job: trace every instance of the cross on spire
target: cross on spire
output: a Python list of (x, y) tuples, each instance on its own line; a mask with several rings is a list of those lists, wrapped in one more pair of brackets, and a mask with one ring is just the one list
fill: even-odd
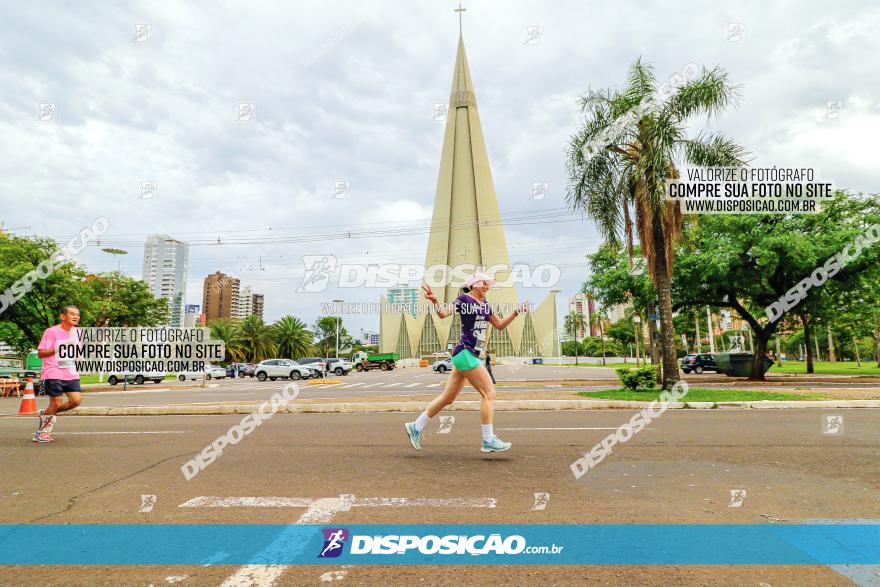
[(460, 36), (462, 33), (462, 13), (468, 9), (462, 8), (461, 4), (458, 5), (460, 6), (456, 9), (453, 10), (458, 13), (459, 17), (460, 32)]

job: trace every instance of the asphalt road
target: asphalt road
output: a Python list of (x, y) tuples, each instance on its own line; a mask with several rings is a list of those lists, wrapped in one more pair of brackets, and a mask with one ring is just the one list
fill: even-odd
[[(179, 466), (241, 419), (237, 416), (99, 417), (59, 418), (53, 445), (35, 445), (29, 440), (36, 418), (0, 417), (0, 523), (294, 523), (307, 510), (282, 503), (280, 507), (180, 507), (201, 496), (234, 497), (338, 498), (341, 494), (375, 498), (494, 499), (495, 508), (409, 506), (357, 508), (332, 514), (333, 524), (378, 523), (795, 523), (808, 519), (876, 518), (880, 512), (880, 410), (840, 410), (845, 420), (841, 435), (822, 434), (823, 410), (756, 411), (730, 410), (668, 412), (577, 481), (568, 465), (632, 415), (630, 411), (502, 413), (495, 422), (498, 435), (514, 443), (512, 451), (500, 455), (480, 454), (478, 414), (457, 412), (449, 433), (438, 433), (438, 421), (430, 423), (420, 454), (408, 445), (400, 427), (408, 416), (397, 414), (276, 415), (189, 482), (185, 480)], [(332, 581), (341, 585), (455, 585), (490, 583), (494, 585), (610, 585), (633, 584), (741, 585), (849, 585), (843, 573), (864, 580), (880, 570), (763, 566), (638, 566), (372, 567), (331, 565), (281, 568), (273, 579), (259, 575), (258, 585), (314, 585)], [(197, 566), (66, 567), (38, 566), (0, 568), (1, 585), (220, 585), (243, 572), (238, 566)], [(534, 512), (534, 493), (550, 493), (546, 509)], [(142, 495), (157, 496), (151, 512), (140, 512)], [(747, 491), (740, 507), (731, 507), (731, 490)]]
[[(114, 386), (110, 391), (88, 392), (84, 400), (84, 406), (152, 406), (174, 404), (214, 404), (224, 402), (258, 402), (268, 399), (287, 384), (287, 380), (261, 382), (249, 378), (211, 380), (206, 388), (192, 387), (194, 382), (187, 382), (186, 386), (176, 381), (165, 381), (159, 384), (149, 382), (142, 385)], [(440, 393), (450, 375), (436, 373), (427, 368), (411, 369), (399, 368), (388, 372), (374, 371), (327, 377), (340, 383), (312, 385), (307, 381), (300, 381), (299, 400), (383, 397), (428, 396)], [(619, 387), (613, 368), (585, 367), (530, 366), (496, 366), (494, 370), (501, 392), (529, 391), (534, 390), (576, 392)], [(880, 384), (851, 382), (806, 384), (796, 383), (781, 385), (776, 380), (773, 385), (764, 385), (763, 389), (796, 392), (843, 388), (857, 391), (848, 395), (844, 392), (833, 397), (877, 397), (880, 392)], [(734, 380), (718, 383), (700, 383), (704, 377), (709, 381), (711, 376), (689, 375), (686, 380), (693, 386), (713, 388), (728, 388), (732, 384), (742, 385), (742, 381)], [(0, 415), (17, 413), (20, 400), (16, 398), (0, 398)], [(594, 381), (592, 385), (573, 385), (565, 382), (576, 379)], [(41, 396), (38, 400), (40, 407), (46, 400)]]

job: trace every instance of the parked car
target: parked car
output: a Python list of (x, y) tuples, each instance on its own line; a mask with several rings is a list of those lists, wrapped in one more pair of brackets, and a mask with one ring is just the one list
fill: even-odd
[(251, 363), (232, 363), (226, 367), (227, 377), (235, 377), (237, 368), (237, 377), (242, 378), (246, 376), (255, 377), (255, 369), (256, 365)]
[(198, 371), (182, 372), (178, 374), (177, 379), (180, 381), (185, 381), (188, 379), (195, 380), (200, 379), (204, 376), (205, 380), (216, 379), (221, 379), (226, 378), (226, 369), (215, 365), (209, 365), (202, 371)]
[(163, 380), (166, 374), (162, 372), (130, 372), (124, 374), (120, 372), (110, 372), (107, 381), (111, 385), (115, 385), (121, 381), (125, 381), (132, 382), (139, 385), (143, 384), (146, 380), (150, 380), (157, 384)]
[(307, 365), (313, 367), (320, 367), (322, 374), (328, 373), (328, 359), (317, 357), (306, 357), (295, 360), (302, 365)]
[(687, 355), (680, 360), (682, 371), (686, 374), (693, 372), (700, 374), (706, 370), (718, 372), (718, 367), (715, 360), (715, 356), (710, 353), (703, 353), (699, 354), (693, 354)]
[(327, 372), (331, 372), (338, 376), (343, 375), (348, 375), (354, 367), (346, 359), (340, 358), (327, 358)]
[(256, 378), (261, 382), (267, 379), (274, 381), (279, 378), (288, 378), (293, 380), (306, 379), (313, 377), (322, 377), (323, 373), (322, 368), (312, 365), (301, 365), (296, 361), (289, 359), (271, 359), (260, 362), (255, 368)]
[(452, 369), (451, 360), (449, 359), (442, 359), (435, 361), (432, 365), (432, 370), (441, 374), (443, 374)]

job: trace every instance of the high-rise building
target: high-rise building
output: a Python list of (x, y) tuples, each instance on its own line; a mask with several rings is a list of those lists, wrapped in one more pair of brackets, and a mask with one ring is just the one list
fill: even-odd
[(398, 287), (400, 288), (392, 288), (388, 289), (386, 295), (388, 303), (394, 305), (400, 305), (401, 308), (405, 308), (404, 312), (412, 316), (417, 316), (417, 306), (420, 300), (420, 288), (415, 288)]
[(610, 324), (613, 324), (625, 318), (627, 312), (632, 306), (631, 302), (627, 302), (626, 304), (617, 304), (606, 308), (605, 314)]
[[(455, 64), (425, 263), (425, 267), (444, 265), (454, 268), (463, 265), (484, 268), (500, 265), (504, 268), (493, 275), (500, 281), (508, 280), (511, 270), (506, 242), (463, 39), (460, 36)], [(426, 300), (421, 292), (415, 315), (393, 311), (384, 295), (380, 299), (381, 314), (380, 327), (382, 352), (398, 352), (401, 358), (427, 357), (446, 350), (460, 337), (460, 316), (439, 319), (436, 313), (425, 313)], [(526, 313), (503, 330), (489, 329), (486, 349), (494, 356), (544, 356), (558, 352), (557, 322), (555, 293), (551, 292), (534, 312)], [(508, 316), (518, 302), (516, 288), (495, 286), (487, 298), (499, 316)], [(461, 281), (432, 289), (441, 305), (453, 302), (460, 293)]]
[(207, 322), (222, 318), (231, 318), (238, 317), (240, 297), (240, 279), (230, 276), (218, 271), (206, 277), (204, 281), (203, 296), (203, 310)]
[[(581, 317), (581, 323), (574, 334), (578, 341), (588, 336), (596, 336), (592, 328), (591, 317), (594, 310), (593, 303), (586, 294), (579, 292), (569, 299), (569, 313), (575, 313)], [(571, 336), (572, 332), (565, 332), (566, 335)]]
[(252, 313), (264, 320), (264, 294), (253, 294), (252, 299)]
[(360, 342), (364, 345), (378, 345), (380, 342), (380, 334), (374, 331), (362, 330), (361, 333), (361, 338)]
[(198, 327), (203, 325), (201, 319), (202, 315), (200, 305), (187, 304), (185, 307), (184, 322), (183, 326), (187, 328)]
[(253, 314), (253, 294), (250, 286), (240, 287), (239, 301), (235, 317), (243, 319)]
[(154, 235), (147, 238), (144, 250), (143, 273), (143, 281), (147, 283), (154, 296), (168, 300), (170, 311), (170, 317), (169, 324), (174, 327), (181, 327), (184, 322), (184, 312), (188, 266), (188, 244), (165, 235)]

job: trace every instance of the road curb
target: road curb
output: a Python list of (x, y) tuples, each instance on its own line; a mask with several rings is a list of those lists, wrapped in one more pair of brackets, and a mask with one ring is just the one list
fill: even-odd
[[(179, 415), (210, 415), (247, 414), (255, 412), (261, 404), (217, 404), (213, 405), (179, 405), (157, 406), (80, 407), (65, 414), (89, 416)], [(880, 408), (880, 400), (781, 401), (764, 401), (738, 402), (671, 402), (667, 409), (790, 409), (820, 408), (825, 409)], [(644, 409), (652, 402), (609, 400), (497, 400), (495, 404), (495, 411), (597, 410), (602, 409)], [(296, 414), (303, 413), (362, 413), (385, 412), (422, 412), (429, 402), (410, 402), (345, 402), (320, 404), (292, 403), (278, 409), (280, 413)], [(478, 411), (481, 406), (479, 401), (461, 401), (447, 407), (446, 411)]]

